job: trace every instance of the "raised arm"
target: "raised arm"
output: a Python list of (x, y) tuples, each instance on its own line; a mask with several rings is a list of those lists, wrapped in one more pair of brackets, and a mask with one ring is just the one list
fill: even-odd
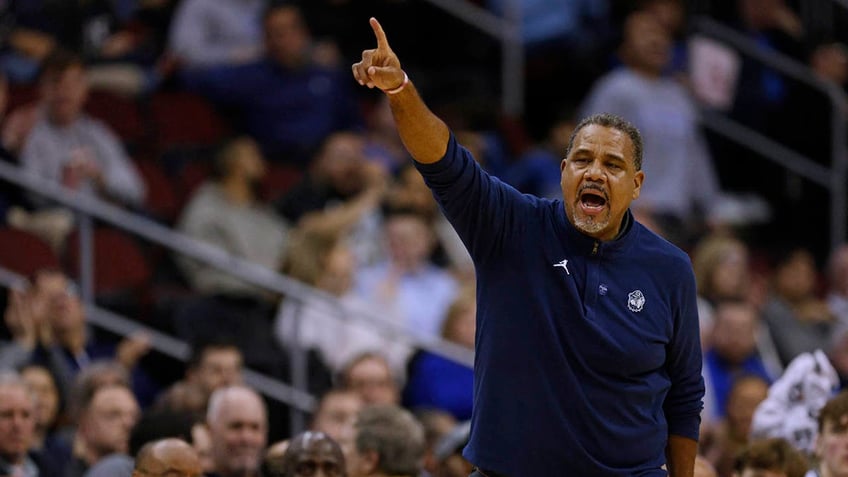
[(354, 78), (362, 85), (372, 88), (376, 87), (387, 94), (395, 122), (402, 140), (407, 150), (416, 161), (427, 164), (439, 161), (446, 153), (450, 133), (443, 121), (430, 111), (401, 67), (399, 59), (390, 47), (384, 31), (376, 18), (370, 18), (370, 24), (377, 39), (377, 48), (363, 51), (362, 60), (352, 66)]

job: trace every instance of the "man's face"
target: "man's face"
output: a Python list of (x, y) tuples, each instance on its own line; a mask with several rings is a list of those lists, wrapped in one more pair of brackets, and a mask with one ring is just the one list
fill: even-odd
[(388, 246), (389, 254), (394, 265), (401, 270), (413, 271), (426, 263), (433, 247), (433, 233), (431, 229), (421, 216), (411, 215), (397, 215), (388, 219), (385, 225), (385, 236)]
[(205, 352), (201, 361), (196, 371), (196, 378), (198, 383), (208, 392), (224, 387), (242, 383), (242, 357), (239, 349), (226, 347), (228, 348), (211, 348)]
[(716, 312), (712, 339), (713, 347), (720, 356), (731, 363), (737, 364), (743, 362), (754, 351), (756, 344), (756, 331), (758, 320), (756, 312), (752, 307), (742, 304), (723, 304)]
[(222, 403), (215, 422), (208, 422), (212, 444), (213, 459), (215, 463), (215, 468), (218, 473), (226, 476), (251, 474), (257, 472), (266, 443), (266, 415), (259, 398), (254, 395), (246, 393), (235, 393), (226, 397)]
[(264, 25), (265, 29), (264, 33), (266, 50), (271, 59), (285, 66), (295, 66), (303, 61), (309, 44), (309, 34), (301, 16), (296, 9), (283, 7), (277, 9), (266, 18)]
[(314, 419), (312, 427), (314, 431), (322, 432), (338, 442), (340, 441), (346, 429), (353, 429), (356, 417), (363, 405), (361, 398), (356, 394), (352, 392), (334, 392), (324, 398)]
[(17, 464), (24, 456), (32, 444), (35, 427), (34, 403), (27, 389), (22, 386), (6, 385), (0, 387), (0, 456)]
[(39, 275), (30, 291), (38, 301), (44, 304), (47, 321), (60, 338), (66, 334), (80, 331), (85, 325), (85, 317), (81, 301), (66, 276), (58, 272), (48, 272)]
[(671, 52), (671, 37), (668, 31), (661, 24), (658, 18), (647, 12), (639, 12), (631, 15), (625, 23), (624, 36), (625, 60), (629, 66), (659, 74), (669, 61)]
[(37, 366), (31, 366), (22, 371), (21, 376), (36, 398), (35, 407), (37, 424), (43, 428), (49, 427), (57, 416), (59, 409), (59, 397), (58, 390), (52, 377), (47, 369)]
[(332, 442), (326, 439), (318, 439), (305, 444), (304, 448), (300, 450), (294, 458), (294, 477), (341, 477), (346, 475), (346, 471), (344, 465), (344, 459), (339, 449), (334, 446)]
[(83, 417), (80, 424), (80, 431), (88, 447), (101, 456), (116, 452), (127, 453), (130, 433), (139, 416), (139, 406), (130, 390), (122, 386), (109, 386), (97, 391)]
[(816, 448), (816, 453), (820, 460), (820, 465), (822, 469), (827, 471), (826, 475), (838, 477), (848, 476), (848, 415), (840, 416), (839, 423), (832, 420), (825, 420), (822, 431), (817, 439)]
[(88, 86), (85, 71), (81, 65), (70, 67), (63, 71), (48, 75), (42, 82), (42, 95), (47, 108), (47, 113), (51, 120), (60, 125), (66, 125), (72, 122), (80, 115), (88, 95)]
[(569, 154), (561, 163), (561, 183), (566, 213), (570, 221), (583, 233), (600, 240), (611, 240), (617, 235), (623, 218), (632, 201), (639, 196), (644, 173), (635, 169), (632, 142), (627, 134), (616, 129), (598, 125), (588, 125), (579, 131)]
[(369, 358), (361, 361), (350, 369), (347, 378), (349, 388), (360, 395), (365, 404), (397, 404), (399, 397), (397, 386), (386, 363), (380, 359)]

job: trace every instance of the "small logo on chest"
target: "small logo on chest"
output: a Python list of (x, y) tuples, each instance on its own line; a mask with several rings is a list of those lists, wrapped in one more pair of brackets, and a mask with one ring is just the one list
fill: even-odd
[(643, 308), (646, 301), (644, 294), (639, 290), (634, 290), (628, 294), (628, 298), (627, 305), (628, 309), (633, 312), (640, 312)]
[(553, 264), (554, 268), (559, 267), (563, 268), (568, 275), (570, 275), (570, 273), (567, 267), (568, 260), (567, 259), (563, 259), (563, 260), (557, 263)]

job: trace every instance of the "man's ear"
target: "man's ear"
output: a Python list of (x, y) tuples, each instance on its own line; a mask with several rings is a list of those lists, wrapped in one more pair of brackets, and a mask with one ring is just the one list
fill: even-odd
[(633, 200), (637, 199), (640, 195), (642, 183), (643, 183), (645, 176), (644, 172), (642, 170), (638, 170), (634, 176), (634, 189), (632, 198)]
[(567, 158), (563, 158), (561, 161), (560, 168), (561, 172), (564, 171), (565, 168), (567, 163)]

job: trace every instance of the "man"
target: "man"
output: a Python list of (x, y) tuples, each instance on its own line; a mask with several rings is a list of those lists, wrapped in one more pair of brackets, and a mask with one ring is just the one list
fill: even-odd
[(807, 473), (805, 477), (843, 477), (848, 476), (848, 392), (843, 391), (828, 401), (820, 411), (818, 417), (818, 434), (815, 447), (815, 454), (818, 459), (818, 464), (814, 469)]
[(137, 455), (132, 477), (152, 477), (166, 475), (173, 477), (200, 477), (202, 473), (200, 461), (193, 447), (183, 440), (172, 438), (167, 438), (146, 444)]
[(788, 442), (780, 438), (772, 438), (754, 442), (737, 457), (735, 468), (734, 477), (803, 477), (807, 469), (807, 463), (803, 454), (797, 450)]
[(311, 430), (327, 435), (332, 439), (338, 441), (346, 430), (352, 429), (357, 416), (364, 404), (359, 394), (353, 390), (341, 389), (332, 389), (321, 397), (316, 411), (312, 419)]
[[(339, 446), (332, 438), (320, 432), (307, 431), (293, 438), (285, 454), (279, 462), (279, 472), (272, 475), (279, 475), (283, 477), (347, 477), (344, 457)], [(276, 467), (271, 464), (272, 472), (276, 471)]]
[(188, 87), (206, 96), (216, 103), (232, 109), (239, 115), (242, 129), (255, 138), (270, 161), (305, 165), (320, 143), (332, 132), (360, 127), (361, 120), (357, 106), (339, 69), (319, 64), (312, 55), (310, 34), (298, 7), (289, 3), (271, 5), (262, 16), (265, 55), (259, 60), (242, 65), (187, 72), (185, 78)]
[(357, 82), (387, 92), (402, 140), (474, 259), (477, 272), (478, 302), (474, 405), (470, 441), (463, 455), (485, 476), (616, 475), (666, 476), (665, 464), (673, 477), (692, 476), (697, 444), (703, 387), (694, 277), (688, 256), (635, 222), (628, 206), (638, 197), (645, 174), (641, 170), (641, 141), (638, 131), (623, 119), (608, 115), (593, 116), (579, 124), (561, 165), (563, 201), (524, 196), (482, 171), (465, 149), (458, 145), (446, 125), (427, 108), (403, 70), (378, 21), (371, 19), (378, 48), (364, 51), (362, 61), (352, 66)]
[(267, 437), (267, 416), (265, 404), (257, 393), (249, 388), (241, 386), (232, 386), (218, 389), (211, 395), (207, 415), (207, 422), (211, 438), (214, 467), (214, 476), (225, 477), (258, 477), (261, 460)]
[[(280, 264), (289, 228), (287, 223), (275, 214), (273, 210), (261, 202), (258, 196), (259, 185), (266, 172), (266, 164), (256, 143), (248, 137), (240, 137), (227, 142), (215, 157), (215, 178), (206, 182), (196, 190), (180, 217), (177, 228), (188, 236), (223, 249), (233, 255), (275, 270)], [(178, 262), (194, 290), (208, 295), (217, 294), (254, 297), (258, 299), (267, 298), (264, 290), (234, 277), (225, 270), (219, 270), (179, 256)]]
[(197, 385), (209, 395), (216, 390), (220, 388), (242, 384), (243, 359), (241, 351), (232, 343), (224, 341), (211, 341), (195, 346), (186, 374), (186, 381), (191, 384)]
[(24, 381), (16, 373), (2, 372), (0, 376), (0, 475), (28, 477), (51, 476), (60, 469), (49, 466), (51, 462), (43, 460), (40, 455), (31, 451), (35, 430), (35, 405), (33, 397)]
[(384, 356), (375, 352), (367, 352), (361, 354), (350, 361), (338, 376), (338, 384), (340, 388), (357, 393), (365, 405), (373, 405), (400, 404), (400, 388), (397, 377), (393, 375), (390, 365)]
[(395, 405), (376, 405), (365, 409), (358, 415), (352, 441), (347, 443), (352, 449), (347, 454), (350, 458), (347, 464), (348, 474), (352, 477), (414, 477), (420, 475), (425, 449), (425, 439), (423, 426), (407, 411)]
[(73, 460), (68, 468), (68, 477), (79, 477), (101, 460), (112, 454), (128, 454), (130, 434), (139, 417), (140, 412), (138, 404), (130, 389), (123, 385), (107, 385), (96, 389), (87, 401), (80, 406), (81, 411), (74, 439), (73, 452)]
[(57, 51), (45, 60), (40, 78), (43, 109), (43, 116), (36, 123), (29, 135), (21, 152), (21, 164), (24, 169), (41, 177), (59, 182), (69, 188), (99, 195), (132, 206), (143, 206), (147, 188), (117, 137), (101, 123), (88, 117), (82, 110), (88, 95), (88, 87), (85, 68), (81, 59), (69, 53)]

